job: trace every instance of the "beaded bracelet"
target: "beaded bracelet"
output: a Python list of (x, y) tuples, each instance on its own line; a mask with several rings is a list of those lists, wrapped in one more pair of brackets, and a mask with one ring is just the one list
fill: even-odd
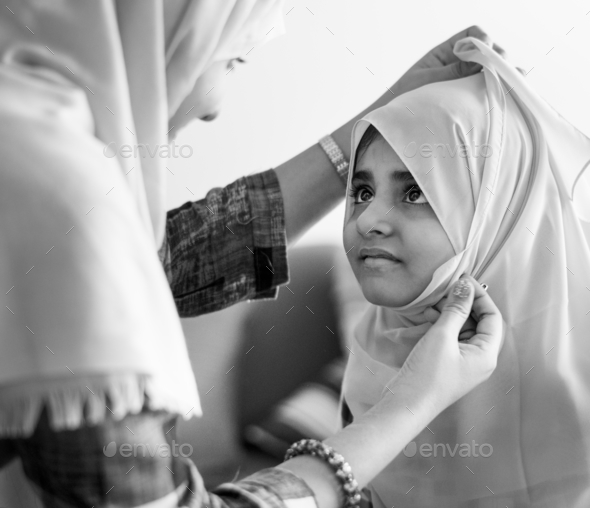
[(341, 484), (345, 498), (345, 507), (352, 508), (359, 506), (361, 499), (361, 494), (358, 484), (353, 475), (350, 465), (345, 461), (343, 456), (335, 452), (333, 448), (315, 439), (303, 439), (293, 444), (287, 451), (285, 457), (285, 461), (300, 455), (311, 455), (322, 459), (327, 462), (334, 471), (337, 478)]
[(327, 135), (319, 140), (319, 144), (330, 160), (336, 171), (344, 183), (346, 186), (348, 181), (349, 161), (345, 157), (342, 151), (331, 135)]

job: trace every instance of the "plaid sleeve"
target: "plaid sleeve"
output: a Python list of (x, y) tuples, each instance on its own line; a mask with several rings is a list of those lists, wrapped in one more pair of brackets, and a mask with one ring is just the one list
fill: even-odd
[(262, 470), (235, 483), (225, 483), (210, 491), (206, 490), (203, 480), (192, 461), (185, 459), (189, 469), (188, 486), (180, 504), (183, 508), (318, 508), (314, 493), (302, 479), (290, 472), (279, 468), (271, 468)]
[(236, 483), (225, 483), (215, 489), (214, 494), (221, 497), (227, 505), (237, 508), (257, 507), (262, 508), (317, 508), (317, 503), (314, 494), (303, 480), (288, 471), (277, 468), (270, 468), (258, 472)]
[(276, 298), (279, 284), (288, 283), (288, 273), (283, 202), (278, 180), (273, 169), (268, 171), (239, 179), (226, 187), (211, 190), (203, 200), (187, 203), (168, 212), (165, 239), (159, 253), (181, 317), (190, 317), (219, 310), (246, 299)]

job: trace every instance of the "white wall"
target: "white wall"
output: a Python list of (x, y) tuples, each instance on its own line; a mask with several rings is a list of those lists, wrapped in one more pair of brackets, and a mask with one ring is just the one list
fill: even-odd
[[(202, 197), (209, 188), (224, 185), (243, 175), (276, 166), (316, 141), (371, 103), (412, 64), (429, 49), (460, 30), (473, 24), (479, 24), (511, 54), (511, 60), (527, 70), (534, 68), (527, 77), (536, 90), (567, 118), (585, 132), (590, 133), (590, 99), (587, 92), (590, 79), (590, 62), (587, 51), (590, 45), (590, 1), (543, 2), (511, 0), (476, 2), (472, 0), (395, 2), (388, 0), (309, 0), (305, 2), (285, 0), (287, 34), (250, 53), (246, 64), (231, 72), (227, 78), (232, 81), (222, 114), (216, 121), (208, 124), (197, 121), (181, 132), (176, 140), (177, 145), (190, 144), (194, 151), (193, 157), (172, 159), (169, 167), (176, 176), (169, 175), (168, 202), (169, 208)], [(305, 236), (301, 242), (339, 242), (343, 209), (339, 207)]]

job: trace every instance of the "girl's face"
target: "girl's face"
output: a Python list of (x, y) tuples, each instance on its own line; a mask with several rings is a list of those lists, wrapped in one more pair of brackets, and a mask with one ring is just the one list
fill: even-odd
[(344, 245), (353, 270), (367, 300), (377, 306), (398, 307), (408, 304), (420, 295), (429, 284), (436, 269), (454, 256), (454, 250), (445, 232), (431, 207), (411, 174), (393, 149), (379, 134), (358, 159), (352, 181), (351, 193), (354, 200), (353, 211), (344, 229)]

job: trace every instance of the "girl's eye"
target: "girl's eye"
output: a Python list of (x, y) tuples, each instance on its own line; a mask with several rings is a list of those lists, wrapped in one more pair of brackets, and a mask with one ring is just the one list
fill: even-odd
[(416, 185), (411, 185), (405, 192), (404, 202), (407, 202), (413, 204), (428, 204), (428, 202), (420, 188)]
[(357, 188), (353, 186), (351, 188), (350, 195), (355, 199), (355, 204), (368, 202), (372, 199), (373, 195), (369, 188), (363, 187)]

